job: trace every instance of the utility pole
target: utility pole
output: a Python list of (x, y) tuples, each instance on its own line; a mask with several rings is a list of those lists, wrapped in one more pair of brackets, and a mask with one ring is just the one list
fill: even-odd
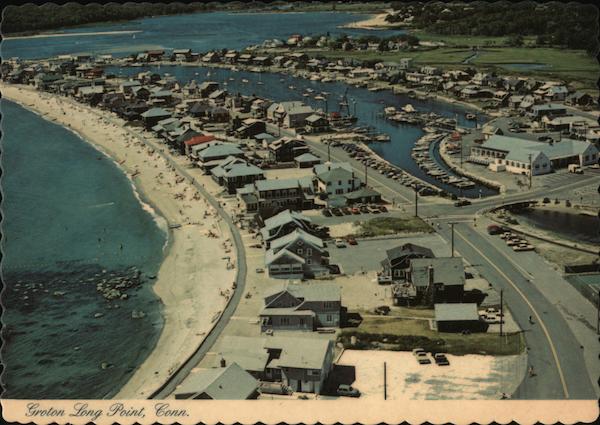
[(414, 188), (415, 194), (415, 217), (418, 217), (418, 187), (416, 184)]
[(365, 186), (367, 186), (368, 181), (368, 177), (367, 170), (368, 168), (366, 163), (364, 166), (365, 182)]
[(533, 188), (532, 187), (532, 175), (533, 171), (532, 166), (532, 154), (530, 154), (528, 155), (529, 159), (529, 189)]
[(501, 288), (500, 293), (500, 337), (502, 337), (503, 333), (503, 291)]
[(330, 147), (331, 143), (331, 139), (327, 139), (328, 155), (328, 162), (331, 162)]
[(385, 361), (384, 363), (384, 384), (384, 400), (387, 400), (387, 365)]
[(597, 334), (600, 334), (600, 292), (599, 290), (598, 295), (597, 310), (598, 314), (597, 319)]
[(449, 223), (451, 227), (451, 257), (454, 257), (454, 226), (456, 223), (454, 222), (450, 222), (452, 223)]

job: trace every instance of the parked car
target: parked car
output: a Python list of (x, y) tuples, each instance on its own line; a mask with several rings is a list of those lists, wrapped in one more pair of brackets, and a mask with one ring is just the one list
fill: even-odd
[(471, 201), (470, 201), (466, 199), (463, 199), (456, 201), (454, 204), (455, 207), (460, 207), (464, 206), (471, 205)]
[(427, 354), (424, 349), (420, 348), (416, 348), (414, 349), (413, 350), (413, 354), (420, 365), (421, 364), (431, 364), (431, 361), (427, 355)]
[(381, 212), (379, 208), (376, 206), (374, 206), (372, 205), (368, 207), (369, 211), (374, 214), (379, 214)]
[(434, 355), (434, 359), (437, 365), (442, 366), (447, 366), (450, 364), (445, 354), (441, 353), (437, 353)]
[(331, 217), (332, 215), (332, 213), (330, 209), (326, 208), (322, 210), (322, 214), (327, 217)]
[(351, 214), (351, 210), (347, 207), (344, 207), (342, 208), (341, 209), (344, 215), (349, 215)]
[(346, 248), (346, 245), (343, 239), (336, 239), (335, 242), (335, 246), (338, 248)]
[(340, 384), (337, 389), (337, 395), (341, 396), (354, 397), (360, 397), (361, 394), (359, 390), (349, 385), (345, 384)]
[(256, 273), (264, 273), (264, 269), (262, 268), (256, 268)]
[(549, 142), (553, 140), (552, 137), (545, 135), (546, 136), (542, 136), (538, 137), (538, 141), (547, 142)]
[(343, 211), (342, 213), (341, 209), (337, 208), (334, 208), (330, 211), (332, 211), (333, 215), (338, 216), (343, 216)]
[(351, 236), (347, 238), (347, 241), (349, 245), (358, 245), (358, 243), (356, 239), (353, 237)]
[(378, 208), (381, 212), (386, 213), (384, 212), (388, 212), (388, 210), (385, 206), (381, 205), (379, 206), (378, 207)]
[(361, 206), (360, 208), (360, 212), (363, 213), (369, 213), (369, 210), (367, 206)]
[(379, 306), (374, 309), (374, 313), (380, 315), (388, 315), (390, 311), (391, 310), (389, 306)]
[(361, 213), (359, 208), (355, 207), (354, 206), (351, 210), (352, 214), (357, 215)]
[(503, 231), (502, 227), (495, 225), (492, 224), (487, 227), (487, 230), (488, 234), (493, 235), (497, 235), (502, 233)]

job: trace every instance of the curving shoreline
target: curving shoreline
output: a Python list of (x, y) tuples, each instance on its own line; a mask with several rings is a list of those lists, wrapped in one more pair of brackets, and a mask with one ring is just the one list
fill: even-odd
[[(203, 198), (193, 199), (196, 191), (185, 181), (176, 183), (177, 176), (159, 155), (150, 153), (124, 129), (115, 124), (110, 114), (77, 104), (73, 101), (41, 93), (30, 88), (0, 84), (1, 93), (8, 99), (15, 102), (45, 118), (55, 122), (76, 133), (85, 141), (110, 158), (125, 172), (133, 183), (140, 198), (168, 223), (183, 225), (176, 230), (167, 229), (169, 236), (163, 249), (164, 257), (152, 289), (161, 302), (164, 325), (153, 349), (114, 397), (124, 399), (145, 398), (160, 386), (197, 347), (204, 339), (214, 324), (211, 320), (223, 310), (228, 300), (219, 293), (230, 289), (236, 270), (227, 270), (221, 259), (224, 249), (221, 243), (230, 236), (226, 227), (221, 227), (216, 213)], [(208, 228), (221, 235), (217, 238), (205, 237)], [(206, 212), (207, 216), (201, 223), (194, 223), (191, 217), (202, 217)], [(175, 199), (175, 194), (184, 193), (183, 199)]]

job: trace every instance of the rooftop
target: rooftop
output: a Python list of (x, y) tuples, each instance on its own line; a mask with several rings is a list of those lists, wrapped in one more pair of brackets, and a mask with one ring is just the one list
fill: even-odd
[(446, 304), (434, 304), (435, 320), (439, 322), (442, 321), (463, 321), (468, 320), (479, 321), (479, 316), (476, 303), (450, 303)]

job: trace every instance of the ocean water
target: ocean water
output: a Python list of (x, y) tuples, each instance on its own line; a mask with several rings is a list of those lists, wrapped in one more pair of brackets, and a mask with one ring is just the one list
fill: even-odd
[[(325, 33), (355, 35), (374, 34), (370, 30), (339, 28), (343, 24), (364, 19), (368, 15), (333, 12), (281, 13), (239, 13), (215, 12), (145, 18), (121, 23), (101, 24), (82, 27), (65, 29), (64, 33), (87, 33), (117, 31), (141, 31), (135, 34), (110, 34), (73, 37), (57, 37), (3, 40), (0, 49), (3, 57), (39, 58), (71, 53), (108, 53), (118, 57), (150, 49), (190, 48), (194, 51), (206, 51), (218, 48), (239, 49), (271, 39), (276, 38), (284, 40), (293, 34), (320, 35)], [(375, 33), (379, 36), (387, 36), (402, 33), (398, 30), (382, 30)]]
[[(2, 296), (5, 345), (1, 353), (6, 369), (1, 379), (8, 398), (102, 398), (114, 394), (155, 345), (162, 325), (159, 300), (151, 292), (152, 280), (162, 260), (167, 234), (158, 217), (140, 203), (128, 178), (112, 161), (73, 133), (13, 103), (2, 99), (2, 179), (3, 201), (2, 275), (6, 288)], [(97, 290), (97, 283), (124, 278), (137, 280), (137, 270), (141, 273), (138, 284), (126, 290), (127, 300), (106, 301)], [(146, 318), (132, 319), (132, 310), (144, 311)]]
[[(302, 96), (306, 88), (314, 89), (314, 94), (327, 91), (327, 111), (338, 111), (340, 107), (339, 103), (345, 94), (348, 99), (351, 113), (356, 112), (358, 119), (357, 126), (370, 126), (383, 133), (389, 134), (392, 140), (388, 143), (373, 143), (369, 146), (381, 156), (412, 174), (449, 192), (468, 197), (488, 196), (498, 193), (494, 190), (481, 185), (462, 191), (455, 187), (438, 181), (429, 176), (419, 167), (411, 156), (411, 150), (417, 140), (425, 134), (420, 127), (394, 123), (380, 116), (387, 105), (398, 108), (411, 103), (418, 111), (431, 111), (450, 118), (458, 118), (459, 125), (473, 128), (476, 122), (465, 119), (465, 113), (473, 111), (463, 106), (439, 101), (411, 99), (403, 95), (394, 94), (389, 90), (372, 92), (364, 88), (358, 88), (339, 82), (324, 83), (291, 76), (272, 73), (258, 73), (242, 71), (237, 72), (222, 68), (210, 68), (199, 66), (146, 66), (144, 67), (108, 67), (105, 71), (122, 77), (132, 76), (147, 70), (163, 74), (171, 74), (181, 82), (186, 83), (193, 79), (200, 83), (205, 80), (217, 81), (232, 94), (239, 93), (246, 95), (254, 94), (278, 101), (299, 100), (316, 108), (326, 109), (325, 102)], [(483, 123), (488, 117), (478, 114), (478, 123)]]

